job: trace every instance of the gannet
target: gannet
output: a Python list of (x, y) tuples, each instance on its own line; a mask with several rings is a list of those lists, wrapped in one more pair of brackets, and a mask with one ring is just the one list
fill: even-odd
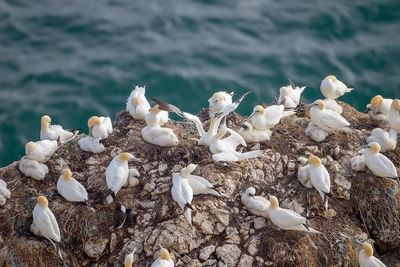
[(61, 144), (67, 143), (68, 142), (74, 138), (78, 133), (80, 129), (66, 130), (63, 129), (62, 126), (58, 125), (51, 125), (51, 120), (50, 116), (46, 115), (43, 115), (41, 119), (41, 124), (40, 139), (43, 140), (57, 140), (60, 136), (60, 140)]
[(310, 178), (310, 164), (307, 164), (308, 160), (302, 157), (299, 160), (301, 164), (298, 168), (297, 177), (299, 182), (305, 187), (310, 189), (314, 186), (313, 185)]
[(312, 106), (310, 111), (311, 119), (312, 123), (325, 131), (330, 132), (337, 130), (348, 130), (346, 127), (350, 125), (347, 120), (337, 113), (331, 110), (325, 109), (325, 102), (319, 99), (311, 104)]
[(272, 105), (266, 108), (260, 105), (258, 105), (254, 107), (253, 111), (249, 117), (250, 121), (253, 126), (253, 128), (260, 130), (266, 130), (271, 128), (278, 124), (280, 120), (284, 117), (294, 114), (294, 111), (284, 111), (284, 105)]
[(92, 116), (88, 121), (89, 132), (89, 136), (92, 136), (96, 138), (100, 138), (100, 140), (105, 139), (111, 134), (113, 130), (112, 123), (110, 117), (104, 117)]
[(135, 249), (130, 253), (125, 256), (124, 263), (124, 267), (132, 267), (134, 256), (135, 252), (137, 248), (135, 246)]
[(312, 233), (322, 233), (311, 228), (306, 225), (307, 218), (303, 217), (299, 214), (291, 210), (287, 209), (280, 208), (278, 200), (275, 196), (270, 196), (270, 205), (268, 211), (269, 217), (274, 224), (280, 228), (284, 230), (289, 230), (304, 231)]
[(84, 186), (73, 178), (72, 177), (72, 172), (68, 169), (64, 169), (63, 171), (62, 169), (62, 174), (59, 178), (57, 182), (57, 189), (60, 194), (61, 195), (67, 200), (73, 202), (86, 202), (88, 199), (88, 194)]
[(343, 112), (343, 109), (341, 105), (336, 102), (336, 100), (328, 99), (330, 98), (326, 98), (323, 100), (325, 103), (325, 108), (329, 110), (331, 110), (339, 114), (340, 116)]
[(114, 211), (113, 215), (114, 223), (114, 227), (117, 229), (121, 229), (123, 226), (126, 220), (126, 208), (121, 203), (117, 202), (116, 202)]
[(48, 167), (44, 164), (40, 163), (35, 160), (31, 160), (26, 158), (26, 156), (24, 156), (21, 160), (19, 164), (19, 169), (25, 176), (30, 177), (36, 180), (43, 180), (49, 171)]
[[(188, 176), (192, 173), (197, 166), (193, 164), (189, 164), (186, 168), (182, 170), (180, 175), (174, 177), (173, 181), (173, 185), (171, 189), (171, 193), (173, 198), (178, 204), (184, 212), (185, 218), (190, 225), (192, 223), (191, 216), (191, 210), (193, 210), (191, 203), (193, 196), (193, 190), (188, 181)], [(185, 207), (187, 209), (185, 212)]]
[(247, 144), (254, 143), (262, 142), (270, 140), (270, 137), (272, 133), (269, 129), (264, 130), (260, 130), (256, 129), (248, 122), (244, 122), (241, 126), (242, 126), (238, 131), (238, 132), (243, 138)]
[(320, 158), (316, 156), (312, 155), (308, 160), (310, 162), (310, 166), (309, 173), (311, 182), (314, 187), (319, 193), (320, 194), (326, 210), (328, 209), (328, 201), (327, 196), (332, 197), (330, 190), (331, 185), (330, 176), (327, 170), (324, 165), (322, 165)]
[(220, 112), (226, 106), (230, 104), (232, 104), (232, 97), (234, 93), (235, 92), (231, 92), (229, 95), (227, 92), (223, 91), (219, 91), (219, 92), (214, 93), (211, 98), (208, 99), (209, 105), (209, 116), (211, 117), (212, 114), (218, 112)]
[(7, 183), (4, 180), (0, 179), (0, 206), (4, 205), (6, 202), (6, 200), (10, 198), (11, 194), (11, 193), (7, 187)]
[(359, 253), (358, 257), (359, 265), (361, 267), (384, 267), (387, 266), (383, 263), (377, 258), (373, 256), (373, 248), (369, 243), (365, 243), (363, 244), (363, 248)]
[(329, 75), (322, 80), (320, 87), (321, 92), (326, 98), (334, 100), (348, 92), (350, 92), (355, 89), (353, 88), (349, 88), (342, 82), (332, 75)]
[[(224, 122), (217, 134), (213, 138), (212, 142), (209, 148), (212, 154), (212, 158), (217, 162), (222, 161), (232, 162), (247, 159), (254, 158), (260, 156), (262, 152), (261, 150), (256, 150), (243, 153), (236, 151), (237, 146), (241, 145), (247, 147), (247, 145), (243, 138), (237, 133), (226, 126), (226, 116)], [(228, 131), (230, 134), (230, 136), (223, 138)]]
[(400, 101), (399, 99), (395, 99), (392, 103), (388, 116), (388, 120), (391, 128), (395, 130), (399, 133), (400, 133)]
[(379, 127), (383, 128), (387, 128), (391, 126), (388, 120), (388, 116), (393, 99), (388, 99), (384, 98), (380, 95), (376, 95), (371, 99), (370, 104), (367, 105), (367, 109), (368, 115), (370, 119), (373, 123)]
[(38, 161), (40, 163), (46, 163), (54, 153), (57, 150), (58, 146), (57, 141), (46, 140), (42, 140), (42, 141), (33, 142), (31, 141), (26, 144), (25, 147), (26, 158), (32, 160)]
[(135, 86), (135, 88), (131, 93), (127, 100), (126, 106), (126, 110), (129, 112), (132, 117), (136, 119), (143, 120), (145, 119), (145, 115), (149, 112), (150, 108), (150, 105), (145, 96), (145, 92), (146, 88), (144, 87)]
[(398, 177), (396, 168), (390, 159), (380, 153), (381, 148), (379, 144), (374, 142), (368, 144), (368, 148), (360, 152), (364, 154), (364, 158), (366, 166), (377, 176), (386, 178), (390, 178), (395, 179)]
[(88, 136), (81, 138), (78, 142), (78, 144), (80, 148), (81, 149), (88, 152), (96, 153), (100, 153), (104, 151), (105, 149), (104, 145), (101, 143), (100, 142), (100, 138), (96, 138), (92, 136)]
[(170, 255), (167, 249), (161, 247), (160, 257), (150, 266), (153, 267), (174, 267), (174, 263), (172, 259), (171, 260)]
[(48, 202), (47, 198), (43, 196), (39, 196), (37, 199), (37, 203), (34, 208), (33, 213), (33, 222), (36, 227), (39, 231), (40, 235), (48, 239), (50, 239), (56, 242), (60, 242), (61, 238), (58, 224), (54, 215), (48, 207)]
[(306, 87), (307, 86), (304, 86), (300, 88), (299, 87), (294, 85), (294, 83), (290, 80), (289, 79), (290, 85), (288, 86), (284, 86), (280, 88), (280, 95), (277, 102), (278, 105), (283, 105), (287, 109), (292, 109), (296, 108), (300, 101), (300, 98), (302, 93)]
[(388, 132), (380, 128), (376, 128), (371, 131), (371, 132), (370, 136), (366, 138), (367, 143), (376, 142), (381, 146), (381, 152), (391, 151), (396, 149), (397, 143), (397, 134), (396, 130), (392, 129)]
[(161, 127), (160, 123), (161, 117), (157, 117), (161, 112), (165, 112), (168, 114), (166, 111), (161, 111), (158, 105), (155, 105), (147, 115), (146, 114), (145, 120), (148, 125), (141, 130), (143, 140), (144, 139), (147, 142), (155, 145), (162, 146), (174, 146), (178, 145), (179, 141), (171, 128), (165, 128)]
[(194, 123), (197, 129), (200, 138), (198, 141), (199, 145), (209, 146), (211, 144), (212, 138), (217, 132), (221, 120), (225, 117), (221, 116), (217, 119), (215, 118), (215, 114), (212, 114), (210, 120), (209, 128), (207, 132), (204, 129), (202, 123), (199, 118), (199, 117), (189, 113), (184, 112), (177, 107), (173, 105), (163, 101), (152, 98), (150, 99), (158, 104), (161, 110), (175, 113), (180, 116)]
[(255, 196), (256, 191), (254, 187), (249, 187), (245, 192), (241, 194), (241, 202), (246, 208), (249, 212), (255, 215), (260, 216), (265, 218), (269, 218), (268, 211), (270, 204), (269, 200), (261, 196)]
[(324, 140), (329, 134), (329, 132), (322, 129), (317, 126), (311, 121), (310, 121), (305, 131), (306, 136), (310, 137), (313, 140), (317, 142), (320, 142)]
[(129, 168), (128, 167), (128, 161), (132, 159), (132, 160), (139, 161), (130, 153), (125, 152), (118, 155), (113, 158), (106, 170), (106, 181), (108, 189), (112, 191), (111, 194), (106, 197), (107, 203), (110, 204), (114, 200), (116, 195), (120, 189), (128, 183)]
[[(214, 195), (217, 196), (227, 196), (217, 191), (217, 188), (204, 178), (200, 176), (190, 174), (187, 178), (188, 178), (189, 185), (191, 186), (193, 193), (193, 195), (208, 194)], [(182, 175), (185, 169), (182, 169), (181, 173), (173, 173), (172, 178), (173, 176), (173, 180), (177, 179), (180, 175)], [(193, 170), (198, 166), (190, 163), (187, 168), (193, 168)]]
[(215, 113), (216, 118), (219, 118), (220, 116), (224, 117), (226, 116), (237, 109), (237, 108), (246, 95), (247, 95), (254, 92), (253, 91), (249, 91), (245, 93), (234, 102), (225, 106), (221, 111)]

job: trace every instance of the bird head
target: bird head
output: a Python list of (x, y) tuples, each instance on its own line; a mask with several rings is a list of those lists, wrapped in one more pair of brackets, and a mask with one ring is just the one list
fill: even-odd
[(378, 154), (380, 152), (381, 148), (381, 146), (376, 142), (372, 142), (368, 144), (368, 146), (370, 149), (370, 151), (374, 154)]
[(250, 131), (248, 132), (252, 131), (253, 127), (252, 126), (249, 122), (244, 122), (241, 126), (244, 131)]
[(332, 83), (334, 83), (338, 80), (337, 79), (334, 75), (330, 75), (325, 78), (331, 80)]
[(264, 115), (264, 110), (263, 106), (259, 105), (258, 105), (254, 107), (253, 110), (252, 114), (249, 116), (250, 120), (253, 116), (258, 115)]
[(273, 209), (277, 209), (279, 207), (279, 203), (278, 199), (274, 196), (271, 196), (270, 199), (271, 208)]
[(125, 153), (121, 153), (118, 157), (118, 160), (121, 162), (127, 161), (134, 158), (134, 157), (131, 153), (123, 152)]
[(370, 102), (372, 108), (375, 108), (380, 105), (383, 101), (383, 97), (381, 95), (377, 95), (373, 97)]
[(51, 121), (51, 120), (50, 116), (46, 115), (45, 115), (41, 117), (41, 128), (45, 129), (49, 128)]
[(197, 165), (198, 164), (189, 164), (186, 168), (181, 171), (181, 173), (182, 177), (186, 178), (196, 169)]
[(133, 256), (132, 254), (128, 254), (125, 258), (124, 263), (124, 267), (132, 267), (133, 261)]
[(161, 248), (161, 250), (160, 255), (161, 259), (168, 261), (172, 260), (170, 259), (170, 255), (167, 249), (163, 248)]
[(368, 243), (364, 243), (363, 246), (363, 248), (365, 252), (366, 257), (369, 258), (373, 255), (373, 247)]
[(89, 128), (94, 126), (102, 124), (101, 123), (101, 122), (100, 118), (96, 116), (93, 116), (89, 118), (88, 122), (88, 126)]
[(391, 108), (398, 110), (400, 110), (400, 100), (398, 99), (394, 99), (391, 105)]
[(312, 155), (311, 155), (308, 160), (312, 166), (317, 167), (321, 166), (322, 162), (321, 164), (321, 159), (319, 157)]
[(222, 101), (224, 97), (224, 92), (221, 91), (219, 92), (214, 93), (213, 97), (212, 97), (214, 100), (214, 102)]
[(131, 101), (131, 102), (133, 106), (137, 106), (141, 104), (142, 102), (141, 98), (134, 96)]
[(37, 198), (37, 202), (41, 208), (47, 208), (48, 206), (48, 201), (46, 197), (44, 196), (40, 196)]
[(27, 143), (25, 147), (25, 151), (26, 155), (30, 154), (32, 152), (36, 149), (36, 144), (33, 142), (31, 141)]
[(155, 115), (157, 115), (161, 110), (160, 111), (159, 106), (157, 103), (156, 106), (155, 104), (151, 110), (151, 114), (152, 113)]
[(254, 198), (256, 193), (256, 191), (254, 187), (250, 187), (246, 190), (246, 194), (249, 196)]
[(318, 107), (318, 109), (322, 111), (323, 110), (324, 110), (326, 105), (324, 101), (320, 99), (319, 99), (315, 101), (310, 105), (313, 106)]
[(65, 181), (70, 181), (72, 177), (72, 173), (70, 169), (66, 168), (67, 169), (62, 170), (62, 174)]
[(283, 97), (289, 96), (288, 95), (290, 91), (290, 88), (288, 86), (284, 86), (280, 88), (280, 95)]

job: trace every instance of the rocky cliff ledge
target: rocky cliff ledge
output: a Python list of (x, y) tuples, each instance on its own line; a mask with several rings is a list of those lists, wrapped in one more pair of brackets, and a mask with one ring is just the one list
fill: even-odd
[[(0, 264), (10, 266), (59, 266), (63, 264), (50, 242), (43, 238), (37, 238), (29, 230), (32, 220), (32, 212), (38, 195), (43, 194), (49, 198), (49, 208), (53, 211), (60, 227), (62, 239), (60, 247), (64, 263), (70, 266), (122, 266), (125, 255), (137, 247), (134, 259), (134, 266), (145, 266), (158, 257), (160, 244), (171, 251), (171, 256), (177, 266), (357, 266), (357, 255), (360, 248), (359, 242), (375, 242), (376, 253), (389, 266), (396, 266), (400, 261), (400, 192), (394, 182), (376, 177), (370, 172), (354, 172), (351, 168), (350, 160), (365, 143), (365, 139), (373, 128), (366, 115), (358, 112), (346, 104), (340, 103), (344, 108), (343, 116), (350, 122), (354, 132), (341, 132), (331, 135), (323, 143), (316, 143), (305, 136), (304, 131), (309, 121), (308, 111), (301, 105), (297, 110), (297, 114), (283, 119), (273, 130), (271, 141), (249, 146), (249, 150), (261, 148), (265, 152), (258, 158), (241, 162), (225, 167), (214, 163), (207, 148), (197, 146), (195, 128), (189, 124), (167, 124), (175, 131), (181, 142), (179, 146), (171, 148), (163, 148), (145, 143), (141, 137), (140, 129), (144, 126), (144, 122), (133, 120), (127, 112), (119, 113), (115, 121), (115, 130), (105, 142), (106, 151), (99, 154), (90, 154), (79, 149), (77, 142), (81, 136), (59, 148), (48, 163), (49, 173), (43, 182), (26, 177), (20, 173), (16, 162), (0, 170), (0, 178), (7, 182), (12, 196), (0, 210)], [(143, 162), (131, 164), (141, 173), (140, 184), (132, 188), (122, 188), (116, 199), (126, 206), (132, 208), (137, 221), (133, 225), (117, 230), (111, 230), (114, 205), (104, 205), (105, 179), (105, 170), (112, 158), (122, 151), (131, 152)], [(318, 219), (310, 220), (310, 227), (323, 232), (322, 235), (278, 230), (269, 220), (249, 214), (240, 202), (240, 194), (250, 186), (255, 187), (259, 195), (273, 194), (280, 200), (281, 206), (292, 209), (304, 215), (317, 215)], [(194, 174), (203, 176), (214, 184), (222, 185), (221, 189), (229, 198), (220, 198), (213, 196), (196, 196), (192, 204), (196, 209), (193, 213), (193, 226), (188, 225), (181, 210), (171, 197), (171, 173), (177, 172), (189, 163), (199, 164)], [(303, 187), (297, 180), (298, 157), (306, 157), (311, 153), (321, 157), (331, 176), (333, 194), (337, 200), (329, 202), (329, 210), (325, 211), (320, 197), (316, 190)], [(56, 191), (56, 182), (64, 167), (70, 167), (74, 177), (86, 187), (89, 193), (89, 205), (94, 208), (95, 213), (85, 206), (65, 201)], [(244, 119), (235, 113), (228, 119), (228, 127), (237, 128)], [(400, 167), (400, 146), (396, 150), (385, 154)]]

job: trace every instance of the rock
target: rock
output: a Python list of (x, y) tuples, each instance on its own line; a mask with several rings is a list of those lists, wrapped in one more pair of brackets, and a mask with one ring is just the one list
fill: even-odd
[(118, 242), (117, 241), (117, 237), (115, 233), (113, 233), (111, 234), (110, 243), (110, 252), (112, 253), (115, 249), (116, 246)]
[(195, 216), (192, 218), (192, 222), (194, 226), (200, 227), (201, 231), (205, 234), (213, 234), (214, 232), (214, 227), (213, 222), (209, 219), (207, 215), (201, 212), (197, 212)]
[(257, 254), (259, 250), (261, 240), (260, 239), (258, 236), (254, 236), (250, 238), (247, 243), (247, 251), (249, 254), (253, 256)]
[(249, 256), (250, 255), (243, 254), (241, 258), (240, 259), (238, 266), (239, 267), (247, 267), (252, 266), (254, 260), (253, 257)]
[(200, 261), (196, 259), (192, 259), (194, 260), (191, 260), (187, 266), (190, 267), (202, 267), (202, 265)]
[(99, 238), (101, 239), (90, 239), (87, 241), (86, 242), (84, 247), (84, 251), (89, 257), (96, 258), (100, 257), (103, 253), (105, 249), (108, 242), (108, 240), (107, 239), (103, 239)]
[(158, 171), (160, 175), (163, 175), (168, 168), (168, 164), (160, 164), (158, 168)]
[(261, 229), (265, 227), (266, 220), (264, 218), (260, 217), (256, 217), (254, 220), (254, 228), (257, 230)]
[(207, 261), (212, 253), (214, 253), (216, 246), (214, 245), (209, 245), (211, 246), (204, 247), (204, 248), (200, 250), (199, 259), (205, 261)]
[(241, 250), (240, 249), (237, 245), (233, 244), (227, 244), (220, 247), (219, 246), (216, 250), (216, 254), (219, 260), (223, 261), (227, 266), (236, 266), (239, 260), (241, 254)]

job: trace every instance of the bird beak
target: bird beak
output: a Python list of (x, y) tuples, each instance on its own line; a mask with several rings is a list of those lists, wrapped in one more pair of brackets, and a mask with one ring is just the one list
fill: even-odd
[(247, 118), (250, 119), (255, 116), (255, 112), (252, 112), (250, 116)]
[(307, 107), (312, 106), (315, 104), (313, 103), (309, 104), (305, 106), (309, 106)]
[(130, 159), (131, 161), (138, 162), (142, 162), (141, 159), (139, 159), (135, 157), (134, 157)]

